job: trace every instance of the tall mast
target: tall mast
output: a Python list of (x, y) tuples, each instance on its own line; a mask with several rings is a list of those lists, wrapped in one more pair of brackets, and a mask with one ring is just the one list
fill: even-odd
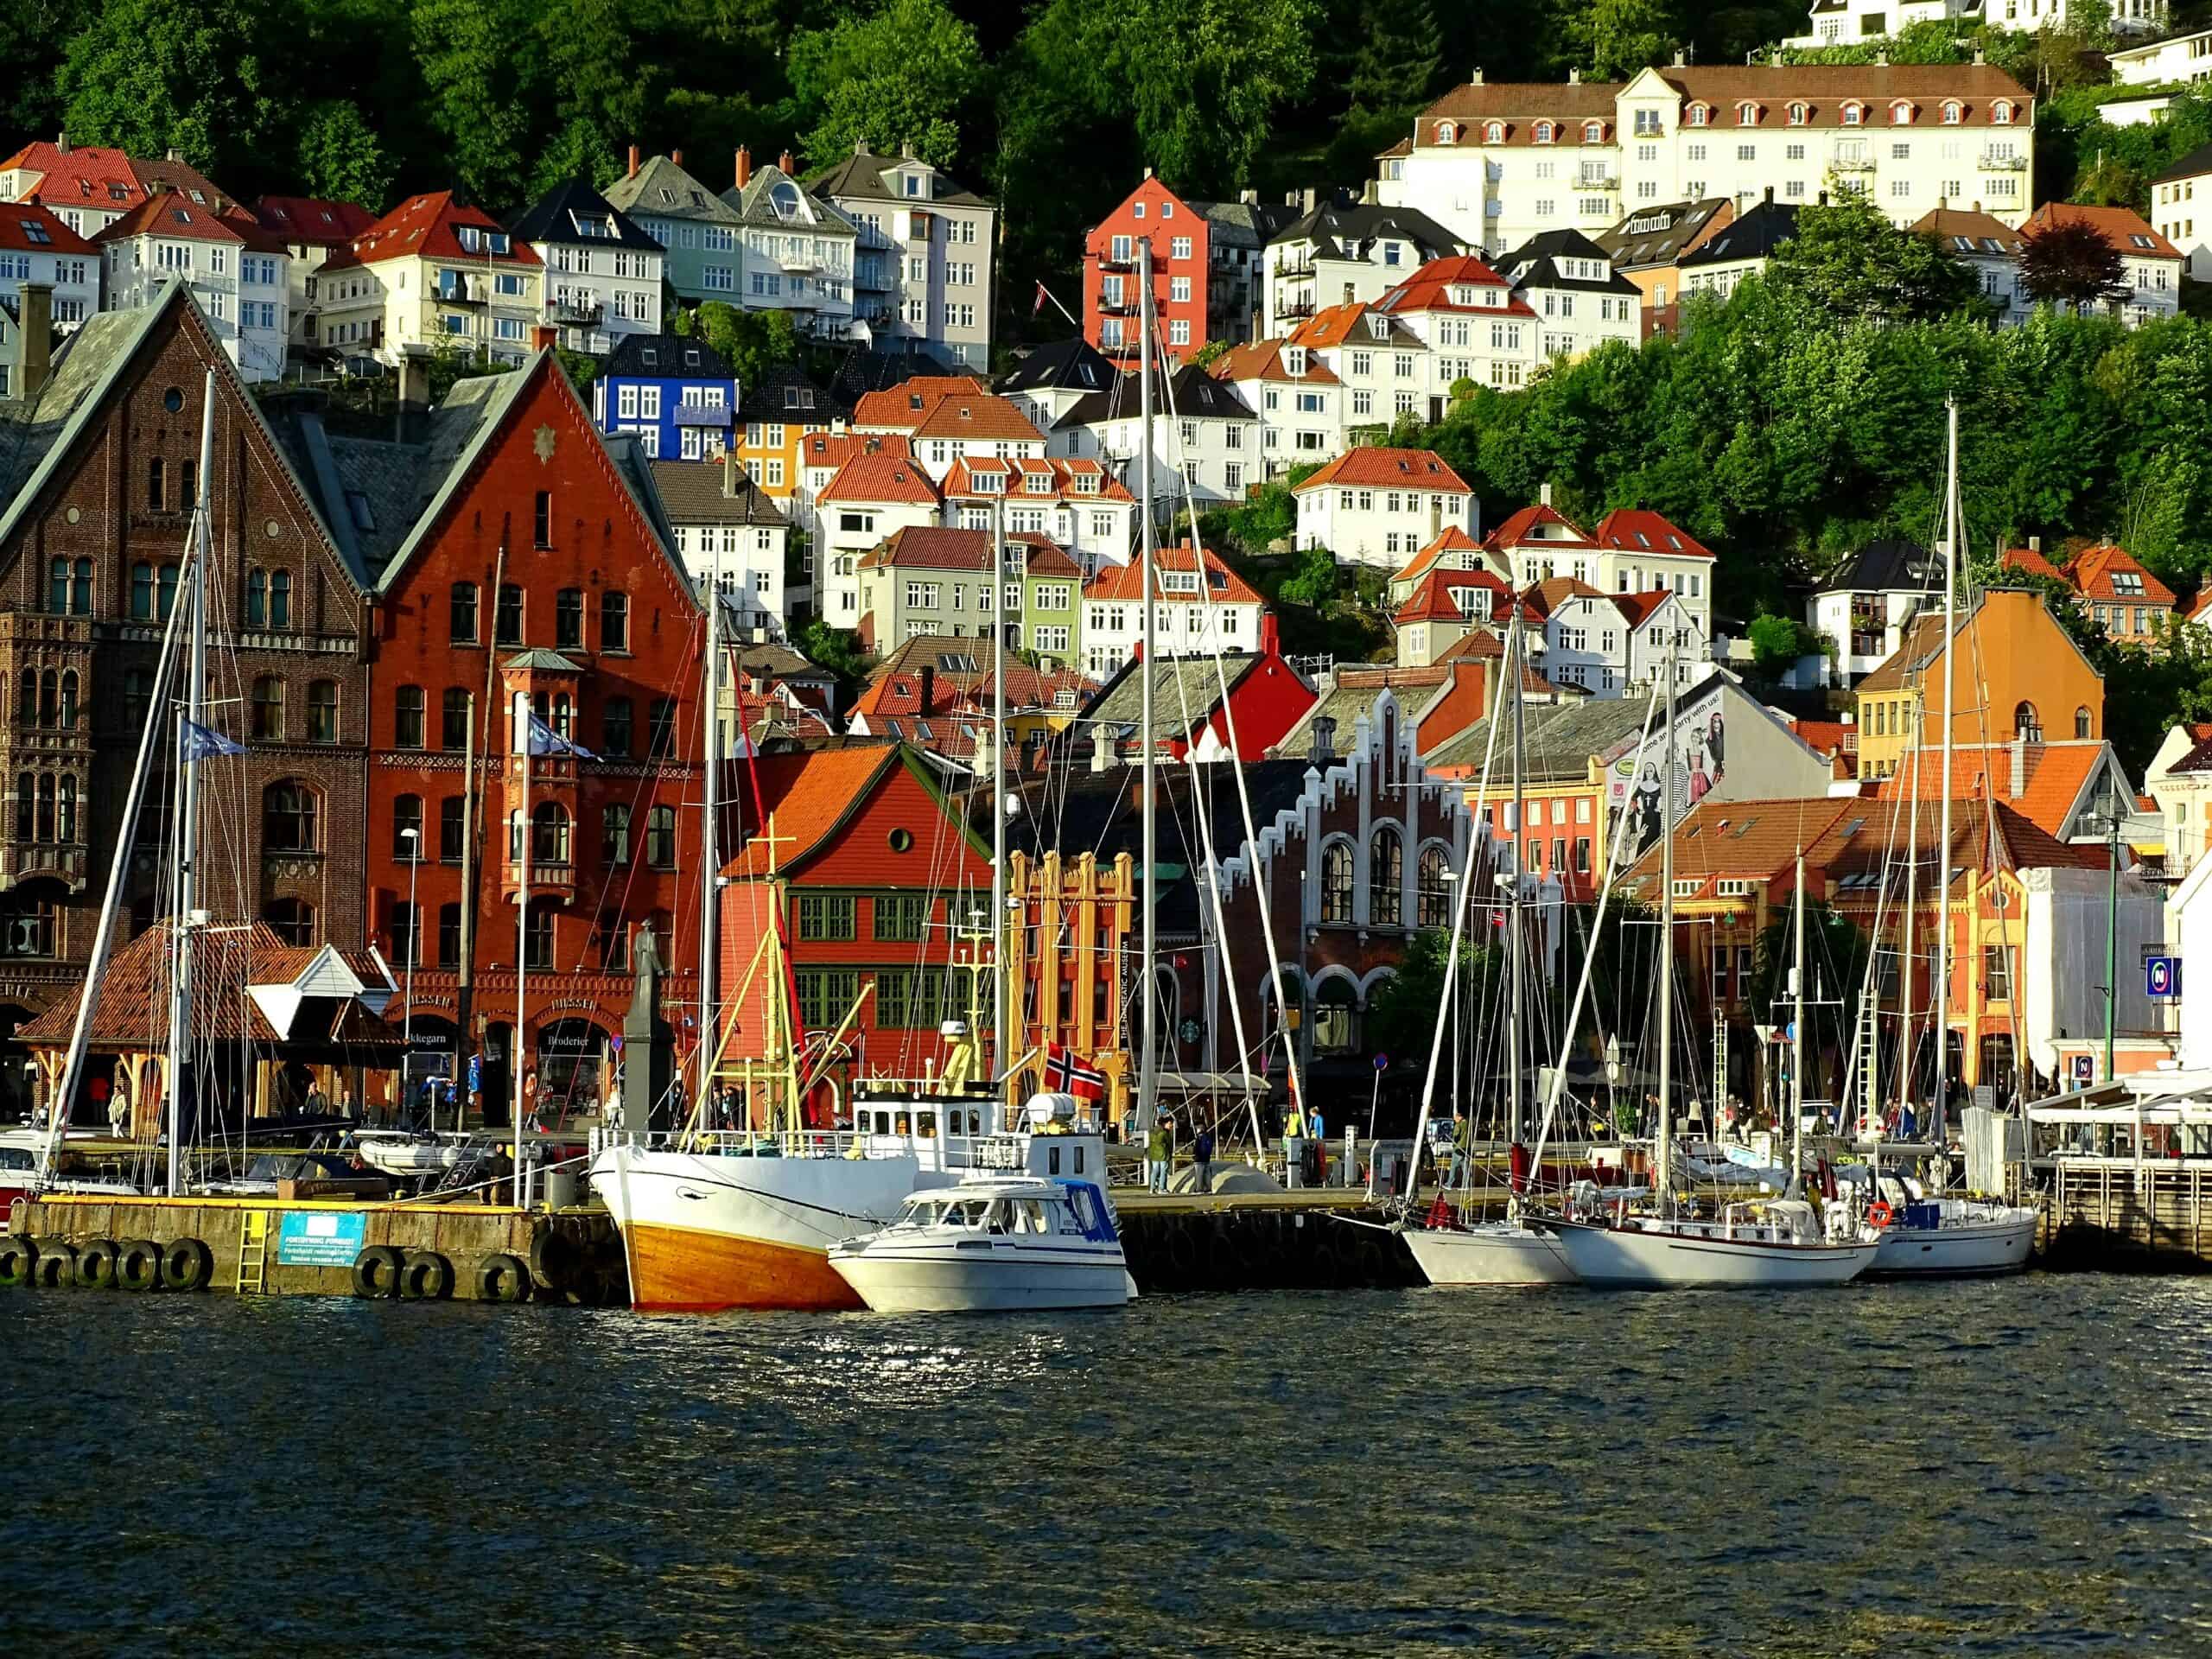
[(531, 708), (527, 691), (517, 690), (511, 696), (511, 719), (513, 734), (520, 751), (519, 810), (511, 814), (518, 864), (516, 1005), (510, 1068), (514, 1208), (524, 1208), (523, 1130), (524, 1117), (524, 1027), (528, 967), (528, 933), (532, 826), (530, 810), (531, 758)]
[(1802, 1170), (1803, 1103), (1804, 1099), (1803, 1074), (1805, 1001), (1805, 972), (1806, 870), (1802, 845), (1798, 848), (1796, 862), (1792, 983), (1793, 1006), (1791, 1033), (1791, 1174), (1795, 1176)]
[[(721, 564), (719, 547), (709, 577), (702, 689), (703, 709), (702, 725), (703, 785), (701, 865), (702, 910), (698, 969), (699, 1064), (696, 1100), (703, 1109), (709, 1101), (718, 1047), (719, 1011), (717, 1007), (720, 777), (721, 748), (720, 727)], [(711, 1116), (702, 1116), (701, 1122), (711, 1122)]]
[(1938, 923), (1934, 956), (1936, 1083), (1933, 1112), (1936, 1139), (1939, 1144), (1943, 1137), (1948, 1096), (1948, 1019), (1952, 968), (1950, 910), (1954, 742), (1955, 652), (1953, 639), (1957, 607), (1957, 567), (1961, 538), (1961, 500), (1958, 466), (1958, 410), (1955, 397), (1947, 397), (1947, 486), (1942, 548), (1945, 565), (1941, 761), (1942, 772), (1938, 863)]
[(165, 1098), (168, 1151), (166, 1192), (172, 1198), (181, 1192), (183, 1100), (187, 1068), (193, 1054), (188, 1031), (192, 1018), (194, 957), (193, 937), (196, 891), (200, 766), (205, 757), (194, 758), (191, 727), (204, 725), (207, 688), (206, 570), (212, 540), (209, 528), (216, 381), (212, 369), (206, 373), (203, 393), (203, 423), (197, 472), (198, 499), (194, 505), (195, 543), (185, 601), (189, 607), (190, 649), (187, 698), (177, 727), (181, 772), (175, 901), (170, 934), (172, 964), (168, 1005), (168, 1087)]
[(1519, 1145), (1523, 1133), (1523, 1020), (1526, 999), (1522, 907), (1523, 861), (1527, 842), (1525, 788), (1525, 740), (1521, 601), (1517, 550), (1509, 552), (1512, 578), (1509, 600), (1509, 648), (1506, 654), (1513, 715), (1513, 842), (1510, 887), (1507, 909), (1509, 963), (1508, 1064), (1510, 1075), (1509, 1145)]
[[(1915, 728), (1907, 756), (1910, 765), (1905, 894), (1901, 922), (1899, 1071), (1897, 1097), (1901, 1114), (1910, 1109), (1914, 1055), (1913, 970), (1915, 966), (1915, 915), (1917, 901), (1917, 837), (1921, 764), (1927, 714), (1924, 677), (1918, 688), (1920, 694), (1913, 716)], [(1878, 1141), (1881, 1128), (1878, 1121), (1875, 1136)], [(1948, 640), (1943, 647), (1948, 657)]]
[(1673, 1006), (1675, 985), (1673, 797), (1675, 754), (1675, 649), (1674, 629), (1669, 629), (1663, 666), (1666, 682), (1663, 718), (1666, 728), (1661, 785), (1662, 845), (1662, 924), (1659, 956), (1659, 1100), (1656, 1166), (1655, 1194), (1662, 1213), (1670, 1209), (1670, 1144), (1673, 1101), (1672, 1090)]
[(1008, 918), (1007, 802), (1004, 766), (1007, 749), (1005, 673), (1007, 563), (1004, 538), (1005, 500), (1003, 493), (993, 501), (993, 585), (995, 590), (990, 613), (994, 620), (992, 740), (993, 880), (992, 899), (992, 937), (994, 942), (994, 1064), (1002, 1092), (1013, 1052), (1010, 1027), (1011, 1001), (1006, 969)]
[(1140, 408), (1142, 435), (1139, 455), (1141, 584), (1140, 715), (1142, 874), (1142, 915), (1139, 964), (1141, 1052), (1135, 1122), (1141, 1130), (1150, 1128), (1157, 1096), (1157, 989), (1153, 975), (1156, 952), (1157, 879), (1154, 689), (1155, 672), (1154, 538), (1153, 480), (1153, 340), (1152, 252), (1148, 238), (1137, 240), (1140, 313)]

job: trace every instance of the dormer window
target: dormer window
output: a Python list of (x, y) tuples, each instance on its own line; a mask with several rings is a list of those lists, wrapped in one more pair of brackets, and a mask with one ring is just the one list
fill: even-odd
[(1742, 101), (1737, 106), (1737, 116), (1739, 125), (1756, 125), (1759, 118), (1759, 106), (1753, 101)]
[(1948, 100), (1942, 105), (1942, 122), (1947, 125), (1957, 125), (1962, 123), (1964, 111), (1962, 104), (1956, 100)]
[(1485, 142), (1495, 144), (1503, 143), (1505, 137), (1505, 129), (1503, 122), (1491, 121), (1485, 125)]
[(1584, 123), (1582, 131), (1583, 142), (1586, 143), (1599, 143), (1604, 142), (1605, 123), (1601, 120), (1590, 120)]
[(1535, 124), (1534, 130), (1534, 142), (1539, 144), (1549, 144), (1554, 142), (1557, 130), (1555, 124), (1549, 121), (1541, 121)]
[(1708, 125), (1711, 113), (1710, 107), (1700, 104), (1693, 104), (1687, 108), (1685, 118), (1687, 125), (1695, 128), (1703, 128)]
[(1866, 106), (1857, 102), (1847, 102), (1841, 107), (1841, 124), (1846, 126), (1859, 126), (1864, 124)]
[(1450, 144), (1457, 142), (1458, 129), (1455, 124), (1446, 121), (1439, 123), (1435, 130), (1435, 142), (1440, 144)]
[(1787, 123), (1793, 127), (1805, 125), (1809, 117), (1809, 107), (1803, 103), (1793, 102), (1787, 108)]
[(2016, 106), (2009, 100), (1999, 100), (1992, 106), (1992, 120), (1993, 124), (2008, 125), (2013, 123)]
[(1071, 480), (1075, 492), (1078, 493), (1093, 494), (1099, 493), (1100, 477), (1097, 474), (1084, 473), (1075, 474)]
[(1304, 346), (1289, 346), (1284, 350), (1284, 362), (1287, 372), (1294, 375), (1302, 376), (1307, 372), (1306, 350)]
[(1915, 106), (1908, 100), (1897, 100), (1891, 106), (1891, 119), (1894, 124), (1911, 124), (1915, 117)]

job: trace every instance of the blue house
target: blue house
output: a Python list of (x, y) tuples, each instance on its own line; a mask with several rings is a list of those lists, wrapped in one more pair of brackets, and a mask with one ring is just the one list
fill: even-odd
[(619, 340), (593, 386), (594, 418), (604, 432), (636, 434), (646, 455), (664, 459), (701, 460), (719, 457), (728, 446), (739, 401), (739, 385), (730, 367), (716, 351), (701, 340), (669, 334), (638, 334)]

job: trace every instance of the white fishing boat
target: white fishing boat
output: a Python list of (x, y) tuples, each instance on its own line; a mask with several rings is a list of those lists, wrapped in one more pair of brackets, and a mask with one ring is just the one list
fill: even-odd
[(1124, 1305), (1138, 1294), (1103, 1186), (1092, 1181), (1027, 1177), (972, 1177), (950, 1188), (928, 1190), (909, 1196), (898, 1218), (880, 1231), (842, 1242), (830, 1251), (830, 1266), (874, 1313), (914, 1313), (1075, 1309)]
[(1916, 1199), (1877, 1211), (1880, 1244), (1867, 1276), (1884, 1279), (1993, 1276), (2024, 1271), (2028, 1267), (2040, 1217), (2035, 1208), (1974, 1198)]
[(1649, 1289), (1791, 1287), (1842, 1285), (1866, 1272), (1880, 1248), (1878, 1241), (1862, 1236), (1853, 1223), (1828, 1236), (1812, 1205), (1800, 1199), (1726, 1205), (1719, 1217), (1708, 1222), (1635, 1215), (1608, 1221), (1578, 1221), (1560, 1215), (1533, 1217), (1533, 1225), (1549, 1232), (1582, 1282), (1597, 1287)]

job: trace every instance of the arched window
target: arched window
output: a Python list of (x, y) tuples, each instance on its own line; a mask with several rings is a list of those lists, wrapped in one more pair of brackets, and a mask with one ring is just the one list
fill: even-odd
[(1841, 124), (1846, 126), (1858, 126), (1863, 124), (1866, 111), (1864, 105), (1856, 102), (1847, 102), (1841, 108)]
[(1504, 123), (1496, 121), (1492, 121), (1487, 124), (1485, 130), (1485, 140), (1491, 143), (1499, 143), (1504, 142), (1505, 133)]
[(476, 583), (465, 582), (452, 584), (449, 598), (449, 639), (452, 643), (474, 645), (479, 642), (479, 590)]
[(1808, 106), (1801, 102), (1793, 102), (1788, 105), (1787, 113), (1788, 124), (1794, 126), (1801, 126), (1806, 124), (1808, 115)]
[(88, 558), (78, 558), (73, 566), (71, 610), (75, 614), (90, 614), (92, 607), (92, 561)]
[(2077, 707), (2075, 716), (2075, 734), (2077, 740), (2086, 740), (2092, 736), (2093, 718), (2089, 709), (2086, 705)]
[(392, 855), (400, 861), (412, 862), (429, 851), (420, 843), (423, 823), (423, 804), (421, 796), (404, 793), (394, 800)]
[(50, 843), (55, 840), (56, 780), (53, 773), (41, 773), (38, 779), (37, 806), (37, 841)]
[(400, 748), (419, 749), (424, 747), (425, 696), (423, 687), (416, 685), (401, 685), (396, 689), (394, 742)]
[(264, 849), (282, 852), (313, 852), (319, 849), (318, 801), (312, 791), (296, 780), (283, 780), (267, 786), (263, 794), (263, 837)]
[(437, 964), (441, 969), (452, 969), (460, 967), (461, 937), (461, 907), (457, 902), (441, 905), (439, 912), (437, 946)]
[(1586, 143), (1598, 143), (1603, 142), (1605, 124), (1602, 120), (1590, 120), (1583, 124), (1583, 141)]
[(1908, 99), (1893, 101), (1891, 111), (1893, 124), (1911, 124), (1915, 116), (1915, 107)]
[(69, 586), (69, 567), (67, 559), (57, 556), (51, 560), (49, 569), (49, 588), (48, 609), (53, 614), (65, 614), (68, 608)]
[(281, 899), (270, 904), (264, 918), (282, 940), (289, 945), (305, 947), (314, 945), (315, 932), (315, 912), (311, 906), (297, 899)]
[(157, 455), (149, 461), (147, 505), (149, 511), (159, 512), (167, 510), (167, 483), (165, 461)]
[(2024, 700), (2016, 707), (2013, 718), (2015, 737), (2020, 741), (2033, 742), (2042, 742), (2043, 734), (2037, 711), (2031, 702)]
[(655, 868), (671, 869), (676, 865), (677, 823), (674, 807), (664, 804), (655, 804), (648, 810), (645, 851), (647, 863)]
[(1739, 125), (1755, 125), (1758, 122), (1759, 107), (1754, 101), (1741, 101), (1737, 106), (1737, 114)]
[(1950, 125), (1961, 124), (1963, 118), (1963, 105), (1956, 100), (1945, 101), (1942, 107), (1942, 120), (1944, 124)]
[(59, 721), (63, 728), (73, 728), (78, 721), (79, 679), (74, 669), (62, 671), (60, 682)]
[(254, 569), (248, 571), (245, 600), (245, 620), (247, 626), (258, 628), (266, 626), (267, 601), (267, 573), (260, 569)]
[(56, 922), (60, 908), (54, 899), (20, 886), (0, 896), (0, 957), (20, 958), (52, 958), (56, 953)]
[(2008, 125), (2013, 123), (2016, 106), (2009, 100), (1999, 100), (1992, 107), (1992, 120), (1993, 124)]
[(573, 699), (568, 692), (556, 692), (552, 698), (550, 720), (550, 723), (556, 733), (565, 738), (573, 737), (574, 716)]
[(150, 563), (141, 561), (132, 565), (130, 614), (133, 620), (148, 620), (153, 618), (155, 598), (155, 582), (154, 567)]
[(1319, 1054), (1344, 1054), (1355, 1051), (1357, 1041), (1357, 1000), (1356, 988), (1344, 977), (1332, 976), (1317, 983), (1314, 991), (1313, 1025), (1314, 1048)]
[(1440, 144), (1449, 144), (1456, 142), (1458, 132), (1455, 124), (1447, 121), (1439, 123), (1435, 130), (1435, 142)]
[(1448, 925), (1450, 913), (1450, 886), (1445, 852), (1442, 846), (1433, 844), (1422, 849), (1417, 867), (1416, 895), (1416, 925), (1424, 929)]
[(540, 802), (534, 810), (532, 817), (532, 861), (537, 866), (567, 866), (571, 861), (571, 823), (567, 811), (556, 802)]
[(35, 809), (36, 779), (33, 773), (27, 771), (18, 773), (15, 801), (16, 838), (20, 842), (30, 842), (35, 838)]
[(269, 626), (274, 629), (289, 629), (291, 624), (290, 604), (292, 591), (292, 579), (289, 571), (278, 570), (270, 572), (269, 588)]
[(52, 728), (59, 724), (59, 677), (56, 671), (48, 668), (41, 676), (39, 698), (39, 724), (43, 728)]
[(74, 845), (79, 840), (77, 825), (78, 782), (74, 775), (65, 775), (60, 780), (58, 794), (59, 812), (57, 828), (57, 839), (62, 845)]
[(334, 744), (339, 741), (338, 721), (339, 709), (337, 683), (328, 680), (317, 680), (310, 683), (308, 695), (308, 737), (310, 743)]
[(626, 594), (620, 591), (608, 591), (602, 594), (601, 603), (601, 652), (625, 652), (628, 651), (629, 605)]
[(1320, 868), (1319, 919), (1325, 923), (1350, 923), (1353, 918), (1354, 879), (1352, 849), (1349, 843), (1341, 840), (1332, 842), (1323, 849)]
[(284, 706), (284, 689), (281, 680), (272, 676), (260, 676), (254, 680), (251, 694), (251, 735), (257, 740), (282, 742), (285, 734)]
[(1549, 121), (1541, 121), (1535, 124), (1534, 130), (1535, 143), (1541, 144), (1549, 144), (1554, 142), (1556, 135), (1556, 125)]
[(467, 747), (471, 721), (470, 692), (465, 687), (448, 687), (442, 694), (441, 747), (448, 751), (462, 751)]
[(1261, 1015), (1263, 1032), (1272, 1033), (1281, 1026), (1281, 1011), (1286, 1007), (1297, 1010), (1302, 1014), (1304, 1007), (1303, 981), (1295, 967), (1284, 965), (1274, 984), (1263, 984)]
[(1695, 129), (1708, 126), (1711, 112), (1709, 106), (1700, 104), (1693, 104), (1688, 107), (1686, 113), (1687, 124)]
[(1370, 849), (1369, 909), (1370, 924), (1378, 926), (1396, 926), (1402, 924), (1402, 842), (1397, 829), (1386, 825), (1376, 830)]

